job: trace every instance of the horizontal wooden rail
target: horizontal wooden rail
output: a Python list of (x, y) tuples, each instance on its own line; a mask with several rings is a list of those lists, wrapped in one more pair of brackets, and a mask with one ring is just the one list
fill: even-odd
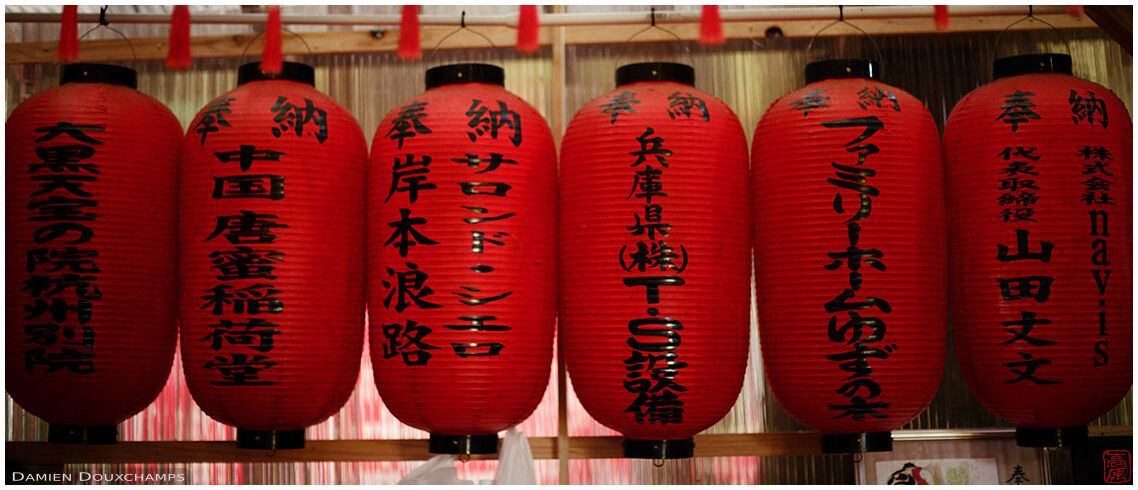
[[(428, 440), (309, 440), (304, 449), (273, 451), (237, 449), (233, 441), (180, 441), (122, 442), (112, 445), (77, 445), (40, 442), (6, 442), (6, 457), (34, 465), (97, 463), (226, 463), (303, 462), (333, 461), (345, 462), (426, 460), (435, 455), (428, 452)], [(695, 456), (761, 456), (783, 454), (813, 454), (821, 451), (819, 433), (798, 433), (726, 434), (700, 435), (695, 437)], [(570, 459), (622, 458), (623, 454), (621, 437), (570, 437)], [(528, 441), (535, 459), (557, 459), (557, 437), (530, 437)], [(470, 459), (496, 459), (498, 455), (475, 455)]]
[[(6, 457), (31, 465), (76, 464), (92, 463), (109, 464), (134, 463), (241, 463), (412, 461), (429, 459), (428, 442), (423, 439), (405, 440), (309, 440), (304, 449), (273, 451), (237, 449), (233, 441), (180, 441), (122, 442), (112, 445), (87, 446), (41, 442), (6, 442)], [(708, 434), (695, 436), (694, 457), (804, 455), (821, 453), (821, 435), (815, 432), (779, 432), (742, 434)], [(895, 442), (974, 439), (1014, 439), (1014, 429), (986, 430), (963, 430), (933, 431), (894, 431)], [(623, 458), (622, 438), (610, 436), (571, 437), (569, 459)], [(557, 459), (557, 437), (530, 437), (528, 441), (535, 459)], [(1123, 436), (1132, 434), (1132, 427), (1091, 427), (1090, 436)], [(470, 459), (496, 459), (498, 455), (476, 455)]]
[[(398, 48), (399, 29), (370, 30), (303, 32), (281, 36), (284, 55), (392, 52)], [(79, 59), (83, 62), (96, 62), (165, 59), (168, 46), (167, 38), (147, 38), (128, 41), (120, 39), (95, 40), (80, 42)], [(810, 37), (834, 20), (826, 19), (741, 22), (724, 22), (723, 27), (725, 38), (736, 40), (763, 40), (772, 28), (777, 28), (779, 37)], [(254, 34), (219, 36), (201, 36), (190, 39), (194, 59), (241, 58), (243, 51), (250, 60), (260, 59), (262, 37), (254, 40)], [(616, 25), (612, 26), (565, 26), (565, 45), (596, 44), (623, 44), (646, 26), (640, 25)], [(934, 20), (930, 17), (899, 19), (858, 19), (853, 22), (870, 35), (886, 35), (935, 33)], [(56, 61), (57, 42), (6, 43), (6, 64), (51, 63)], [(949, 32), (997, 32), (1023, 17), (1018, 15), (952, 17)], [(472, 28), (487, 37), (498, 47), (511, 47), (516, 43), (517, 29), (501, 26), (479, 26)], [(452, 36), (438, 49), (484, 49), (490, 47), (484, 39), (474, 34), (465, 33)], [(1074, 18), (1066, 14), (1036, 15), (1060, 29), (1092, 28), (1097, 25), (1086, 17)], [(451, 27), (422, 27), (421, 40), (425, 56), (446, 36), (456, 30)], [(699, 23), (663, 25), (683, 41), (697, 41), (699, 36)], [(675, 37), (660, 29), (651, 29), (630, 40), (634, 43), (675, 41)], [(857, 33), (849, 27), (835, 27), (822, 32), (820, 36), (845, 36)], [(1051, 29), (1040, 22), (1020, 22), (1012, 30)], [(540, 43), (548, 46), (552, 40), (550, 27), (540, 29)]]

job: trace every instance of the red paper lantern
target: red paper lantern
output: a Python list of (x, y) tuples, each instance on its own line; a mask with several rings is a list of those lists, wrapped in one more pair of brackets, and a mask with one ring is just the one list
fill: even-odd
[(951, 230), (950, 278), (956, 348), (962, 372), (973, 394), (985, 407), (1016, 425), (1020, 446), (1064, 446), (1087, 437), (1085, 425), (1114, 406), (1127, 392), (1132, 382), (1132, 123), (1122, 102), (1105, 87), (1071, 76), (1071, 61), (1068, 55), (1046, 54), (1006, 58), (996, 61), (994, 81), (968, 94), (953, 110), (946, 125), (945, 144)]
[(719, 421), (736, 401), (743, 379), (748, 353), (750, 228), (746, 138), (738, 119), (723, 102), (694, 88), (694, 72), (689, 66), (670, 63), (642, 63), (621, 67), (617, 72), (617, 89), (586, 104), (574, 117), (563, 139), (560, 196), (561, 323), (567, 367), (581, 405), (599, 422), (625, 435), (625, 457), (658, 459), (692, 457), (692, 436)]
[(755, 258), (760, 340), (768, 382), (781, 405), (797, 420), (822, 432), (824, 452), (891, 450), (891, 432), (919, 414), (932, 401), (942, 377), (947, 331), (943, 174), (938, 132), (931, 114), (916, 97), (880, 82), (880, 65), (870, 60), (831, 60), (807, 65), (806, 86), (774, 102), (758, 124), (753, 140)]
[(18, 404), (49, 423), (49, 442), (106, 444), (116, 442), (116, 424), (145, 408), (158, 395), (168, 376), (176, 345), (175, 296), (176, 166), (181, 149), (181, 127), (174, 115), (159, 102), (135, 90), (136, 71), (116, 66), (92, 64), (64, 65), (60, 85), (31, 97), (15, 109), (6, 124), (7, 390)]
[(285, 62), (281, 75), (264, 75), (254, 62), (240, 67), (237, 87), (212, 101), (194, 118), (185, 137), (181, 184), (181, 350), (188, 387), (201, 409), (220, 422), (237, 427), (237, 447), (286, 449), (304, 447), (304, 428), (333, 415), (349, 397), (357, 378), (363, 341), (363, 183), (366, 173), (366, 142), (357, 121), (342, 106), (314, 89), (314, 72), (310, 66)]
[(401, 105), (384, 117), (373, 139), (369, 182), (367, 230), (370, 343), (376, 385), (387, 407), (402, 423), (430, 432), (430, 452), (464, 454), (497, 452), (497, 432), (518, 424), (533, 412), (546, 390), (551, 361), (555, 310), (555, 244), (554, 230), (556, 155), (550, 130), (541, 115), (526, 102), (503, 89), (504, 71), (495, 65), (459, 64), (431, 68), (426, 75), (427, 91)]

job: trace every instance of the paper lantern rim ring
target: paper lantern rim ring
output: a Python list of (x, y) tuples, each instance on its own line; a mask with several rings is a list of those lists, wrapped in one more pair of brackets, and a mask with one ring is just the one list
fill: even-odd
[(429, 452), (435, 454), (456, 454), (460, 455), (481, 454), (494, 454), (498, 452), (498, 434), (474, 435), (453, 435), (431, 434), (429, 440)]
[(1086, 425), (1079, 426), (1056, 428), (1044, 428), (1016, 427), (1016, 441), (1018, 447), (1068, 447), (1082, 444), (1087, 441), (1090, 433)]
[(117, 443), (117, 425), (97, 426), (91, 426), (64, 424), (49, 424), (48, 437), (48, 443), (95, 445), (107, 445)]
[(1006, 57), (997, 59), (993, 64), (993, 79), (1022, 75), (1044, 73), (1055, 73), (1073, 75), (1072, 68), (1072, 59), (1070, 55), (1054, 53), (1044, 53), (1040, 54), (1029, 54)]
[(885, 452), (892, 451), (893, 445), (890, 431), (878, 432), (835, 434), (823, 434), (821, 438), (822, 452), (828, 454), (842, 454), (872, 452)]
[(236, 445), (242, 449), (262, 449), (269, 450), (292, 449), (303, 449), (305, 445), (305, 430), (254, 430), (238, 429)]
[(625, 438), (622, 443), (624, 458), (648, 459), (659, 460), (692, 458), (694, 450), (694, 442), (692, 438), (673, 440), (657, 440)]
[(443, 85), (467, 83), (480, 83), (504, 86), (504, 69), (496, 65), (477, 63), (462, 63), (456, 64), (442, 65), (428, 69), (425, 76), (425, 84), (427, 90)]
[(831, 59), (818, 61), (807, 64), (805, 68), (805, 80), (807, 84), (827, 79), (860, 78), (881, 81), (881, 64), (877, 61), (871, 59), (853, 58), (847, 59)]
[(314, 68), (306, 64), (286, 61), (282, 63), (282, 71), (278, 74), (267, 74), (260, 70), (260, 62), (248, 63), (240, 66), (238, 70), (238, 86), (254, 81), (271, 80), (284, 80), (297, 82), (306, 84), (311, 86), (315, 86)]
[(616, 86), (620, 86), (640, 82), (658, 81), (679, 83), (694, 87), (694, 69), (690, 66), (685, 64), (666, 62), (647, 62), (630, 64), (619, 67), (616, 73)]
[(137, 89), (137, 72), (133, 69), (117, 65), (90, 63), (72, 63), (62, 66), (60, 78), (60, 85), (76, 82), (89, 83), (104, 83), (125, 86), (133, 89)]

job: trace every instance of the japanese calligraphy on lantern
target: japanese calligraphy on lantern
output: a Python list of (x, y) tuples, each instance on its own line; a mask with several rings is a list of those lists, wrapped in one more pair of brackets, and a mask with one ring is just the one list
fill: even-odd
[[(870, 157), (883, 151), (876, 144), (869, 142), (877, 132), (886, 128), (884, 122), (876, 116), (825, 121), (820, 123), (823, 128), (843, 130), (853, 128), (861, 133), (843, 145), (845, 151), (857, 156), (854, 164), (830, 162), (835, 173), (825, 181), (836, 188), (832, 206), (834, 213), (846, 218), (844, 222), (848, 248), (827, 253), (826, 270), (843, 272), (848, 278), (848, 286), (822, 306), (830, 316), (827, 328), (829, 341), (842, 347), (840, 353), (824, 355), (826, 359), (837, 363), (837, 368), (846, 373), (845, 382), (833, 391), (848, 399), (848, 403), (829, 405), (829, 409), (836, 412), (835, 418), (849, 417), (858, 422), (868, 417), (888, 418), (882, 411), (892, 406), (881, 387), (872, 377), (874, 364), (889, 358), (899, 347), (886, 342), (886, 315), (893, 311), (887, 299), (873, 296), (873, 281), (866, 281), (866, 274), (877, 274), (886, 271), (885, 252), (861, 241), (862, 224), (871, 216), (873, 199), (881, 194), (871, 181), (878, 173), (868, 165)], [(893, 108), (862, 104), (862, 109)], [(877, 282), (884, 279), (877, 275)], [(869, 272), (865, 266), (877, 272)]]
[[(197, 340), (207, 344), (214, 354), (202, 367), (216, 371), (211, 384), (222, 386), (264, 386), (277, 384), (266, 376), (265, 371), (279, 364), (272, 356), (276, 338), (283, 333), (276, 319), (285, 312), (284, 290), (278, 284), (278, 268), (284, 265), (287, 254), (275, 247), (291, 227), (273, 209), (272, 203), (285, 199), (285, 176), (280, 174), (280, 165), (288, 156), (286, 152), (239, 143), (236, 148), (222, 148), (212, 152), (221, 168), (229, 170), (212, 177), (214, 184), (210, 198), (214, 200), (238, 199), (238, 212), (216, 215), (212, 231), (203, 239), (215, 248), (207, 256), (216, 281), (202, 293), (200, 308), (214, 317), (207, 335)], [(288, 133), (303, 137), (306, 126), (320, 144), (327, 138), (326, 113), (306, 98), (302, 107), (290, 103), (287, 97), (279, 96), (267, 111), (274, 125), (270, 130), (277, 139)], [(207, 108), (198, 125), (210, 118), (217, 122), (222, 106), (216, 103)], [(218, 101), (227, 105), (235, 98), (223, 98)]]
[[(414, 215), (415, 205), (421, 192), (438, 190), (438, 186), (430, 181), (431, 156), (408, 153), (401, 157), (393, 157), (390, 187), (384, 202), (388, 202), (398, 194), (398, 202), (406, 198), (406, 203), (399, 202), (399, 219), (386, 223), (392, 231), (382, 246), (397, 248), (400, 257), (407, 258), (400, 271), (393, 267), (385, 267), (386, 278), (381, 281), (383, 287), (389, 290), (383, 301), (383, 307), (401, 314), (413, 306), (418, 310), (441, 308), (434, 296), (435, 290), (426, 284), (430, 276), (409, 258), (415, 249), (411, 248), (440, 244), (420, 230), (429, 223), (428, 217)], [(383, 359), (400, 358), (406, 366), (424, 366), (433, 356), (432, 351), (441, 348), (429, 343), (426, 338), (434, 329), (414, 319), (405, 318), (399, 322), (380, 324), (383, 339), (382, 352)], [(404, 138), (432, 132), (423, 120), (428, 118), (425, 102), (413, 102), (401, 108), (388, 133), (390, 139), (398, 139), (400, 149)]]
[[(1001, 381), (1008, 385), (1026, 381), (1037, 384), (1059, 384), (1060, 382), (1047, 378), (1044, 367), (1053, 364), (1047, 356), (1047, 348), (1060, 343), (1047, 338), (1046, 331), (1053, 321), (1040, 314), (1036, 305), (1046, 303), (1050, 298), (1054, 278), (1043, 273), (1013, 276), (1006, 273), (1004, 277), (997, 277), (996, 281), (1001, 300), (1019, 310), (1016, 315), (1001, 323), (1002, 329), (1009, 335), (997, 344), (1011, 350), (1002, 364), (1011, 374)], [(1045, 156), (1034, 146), (1006, 146), (995, 156), (1000, 162), (996, 180), (999, 196), (996, 204), (1001, 207), (998, 218), (1001, 222), (1009, 224), (1014, 232), (1014, 245), (1009, 245), (1011, 238), (997, 245), (997, 260), (1006, 263), (1023, 261), (1038, 262), (1041, 272), (1051, 260), (1054, 243), (1032, 237), (1028, 224), (1038, 221), (1035, 205), (1043, 198), (1037, 181), (1041, 176), (1038, 166)], [(1019, 124), (1042, 118), (1031, 109), (1035, 104), (1028, 99), (1035, 93), (1017, 91), (1006, 96), (999, 119), (1012, 125), (1011, 130), (1015, 132)]]
[(630, 413), (638, 424), (683, 423), (684, 402), (679, 395), (688, 389), (675, 380), (687, 363), (678, 360), (683, 326), (681, 321), (667, 314), (661, 299), (667, 296), (666, 288), (684, 286), (684, 280), (680, 275), (688, 265), (688, 253), (682, 245), (669, 244), (667, 238), (673, 227), (665, 222), (665, 210), (660, 198), (665, 196), (662, 175), (674, 151), (667, 148), (664, 139), (649, 126), (635, 140), (636, 144), (629, 154), (636, 158), (630, 166), (634, 168), (634, 184), (626, 200), (636, 199), (643, 202), (643, 212), (633, 212), (634, 224), (626, 228), (631, 236), (639, 238), (633, 251), (626, 245), (621, 248), (619, 258), (620, 267), (628, 273), (647, 273), (652, 275), (633, 275), (622, 278), (623, 286), (631, 288), (643, 288), (647, 316), (628, 321), (630, 356), (622, 361), (626, 372), (623, 382), (624, 390), (636, 396), (623, 413)]
[(28, 178), (37, 187), (29, 196), (27, 207), (32, 213), (27, 219), (38, 226), (32, 236), (38, 248), (27, 250), (25, 271), (28, 275), (20, 289), (30, 297), (24, 307), (24, 358), (26, 371), (34, 373), (64, 372), (83, 375), (95, 374), (95, 331), (89, 325), (95, 312), (95, 304), (103, 296), (97, 284), (100, 268), (96, 262), (99, 252), (88, 245), (95, 236), (94, 226), (100, 215), (94, 212), (99, 205), (98, 196), (85, 186), (99, 181), (99, 166), (90, 161), (103, 141), (97, 138), (106, 127), (61, 121), (49, 126), (38, 127), (35, 152), (39, 162), (30, 164), (27, 170)]
[[(388, 277), (380, 282), (389, 291), (383, 302), (384, 308), (405, 315), (401, 322), (383, 325), (383, 357), (388, 360), (399, 355), (405, 365), (426, 365), (441, 347), (430, 343), (429, 335), (438, 327), (469, 334), (469, 341), (450, 342), (450, 352), (461, 358), (491, 356), (499, 356), (506, 346), (499, 342), (485, 342), (478, 339), (480, 332), (509, 331), (512, 327), (497, 323), (498, 317), (484, 311), (486, 305), (510, 300), (513, 290), (484, 290), (479, 280), (459, 285), (455, 291), (437, 291), (429, 285), (430, 273), (412, 261), (418, 247), (440, 245), (423, 229), (437, 217), (417, 214), (415, 204), (421, 192), (438, 190), (440, 184), (430, 180), (430, 165), (456, 165), (469, 174), (450, 189), (464, 196), (459, 219), (469, 232), (469, 252), (473, 261), (468, 269), (473, 276), (493, 273), (495, 253), (507, 245), (508, 232), (497, 228), (500, 223), (516, 216), (516, 212), (500, 212), (496, 206), (504, 207), (512, 185), (495, 177), (500, 169), (519, 165), (508, 154), (499, 152), (471, 153), (472, 148), (464, 148), (459, 156), (443, 160), (429, 155), (408, 154), (394, 158), (390, 188), (384, 202), (390, 202), (397, 193), (406, 194), (406, 207), (399, 206), (400, 218), (387, 223), (392, 231), (382, 247), (393, 247), (405, 261), (402, 270), (392, 267), (384, 268)], [(483, 139), (508, 141), (515, 147), (522, 143), (522, 117), (505, 102), (472, 99), (463, 116), (467, 122), (467, 136), (472, 143)], [(393, 124), (392, 133), (403, 123), (402, 130), (420, 133), (431, 133), (422, 120), (429, 118), (425, 103), (412, 103), (401, 111)], [(450, 299), (459, 306), (461, 313), (448, 323), (441, 325), (428, 325), (413, 317), (416, 310), (443, 308)], [(413, 117), (415, 122), (399, 122)]]
[(623, 91), (618, 94), (613, 95), (607, 103), (599, 105), (602, 109), (601, 114), (611, 115), (610, 124), (614, 124), (620, 114), (632, 114), (637, 112), (633, 106), (642, 103), (636, 97), (636, 93), (627, 91)]
[[(494, 274), (493, 260), (507, 245), (504, 240), (509, 233), (497, 228), (501, 221), (515, 217), (517, 213), (496, 211), (490, 204), (505, 206), (512, 185), (506, 182), (498, 182), (494, 173), (503, 165), (518, 165), (505, 154), (491, 153), (484, 155), (465, 152), (463, 158), (451, 158), (452, 164), (464, 166), (472, 180), (456, 182), (467, 203), (459, 206), (467, 212), (461, 221), (470, 227), (470, 275)], [(463, 286), (452, 292), (466, 314), (457, 317), (455, 323), (443, 325), (447, 329), (469, 333), (471, 341), (450, 343), (455, 355), (463, 358), (500, 355), (506, 347), (503, 343), (479, 341), (478, 332), (511, 331), (512, 326), (493, 324), (499, 318), (483, 311), (488, 304), (511, 300), (512, 290), (485, 290), (472, 284), (492, 284), (493, 282), (480, 280)], [(520, 115), (510, 109), (505, 101), (495, 101), (496, 112), (485, 108), (482, 100), (474, 99), (465, 115), (470, 118), (468, 125), (473, 131), (466, 134), (473, 141), (486, 136), (498, 140), (500, 127), (508, 128), (512, 134), (508, 139), (515, 147), (520, 146), (522, 136)]]
[[(1109, 212), (1116, 204), (1110, 188), (1114, 185), (1115, 175), (1111, 165), (1114, 159), (1111, 149), (1102, 145), (1081, 145), (1074, 154), (1075, 158), (1081, 165), (1083, 181), (1078, 182), (1083, 190), (1079, 201), (1088, 207), (1090, 248), (1090, 273), (1093, 277), (1099, 298), (1095, 324), (1098, 328), (1093, 349), (1093, 366), (1100, 367), (1109, 364), (1109, 351), (1106, 295), (1112, 270), (1107, 238), (1111, 237), (1109, 229)], [(1091, 130), (1105, 130), (1108, 125), (1108, 115), (1104, 101), (1095, 97), (1094, 93), (1088, 90), (1085, 97), (1072, 88), (1068, 101), (1073, 115), (1072, 120), (1076, 126), (1088, 122)]]

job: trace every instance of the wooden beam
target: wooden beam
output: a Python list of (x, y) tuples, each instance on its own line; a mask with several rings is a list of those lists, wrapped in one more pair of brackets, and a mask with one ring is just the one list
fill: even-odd
[[(274, 451), (238, 449), (232, 441), (180, 441), (122, 442), (112, 445), (77, 445), (40, 442), (6, 442), (6, 456), (26, 464), (211, 463), (227, 462), (242, 463), (335, 461), (344, 462), (425, 460), (435, 455), (428, 452), (428, 440), (309, 440), (303, 449)], [(695, 436), (695, 456), (754, 456), (784, 454), (814, 454), (820, 452), (820, 434), (798, 433), (725, 434)], [(574, 459), (623, 458), (622, 437), (572, 437), (568, 458)], [(558, 437), (530, 437), (529, 442), (534, 459), (558, 459)], [(475, 455), (470, 459), (497, 459), (495, 455)]]
[[(233, 441), (180, 441), (122, 442), (112, 445), (77, 445), (40, 442), (6, 442), (6, 457), (30, 465), (75, 464), (178, 463), (352, 462), (426, 460), (435, 455), (429, 452), (427, 439), (409, 440), (309, 440), (304, 449), (275, 451), (237, 449)], [(694, 457), (805, 455), (821, 454), (821, 434), (816, 432), (777, 432), (741, 434), (707, 434), (694, 436)], [(614, 436), (571, 437), (569, 459), (599, 459), (623, 457), (622, 438)], [(530, 437), (528, 441), (535, 459), (559, 459), (557, 437)], [(1124, 436), (1133, 434), (1130, 426), (1090, 427), (1090, 436)], [(1000, 434), (984, 434), (966, 439), (1014, 438), (1013, 430)], [(475, 460), (496, 459), (497, 454), (471, 456)], [(927, 440), (942, 440), (944, 435), (936, 435)], [(925, 440), (911, 437), (904, 441)]]
[(1129, 5), (1085, 5), (1084, 10), (1086, 15), (1096, 23), (1101, 29), (1121, 46), (1128, 54), (1132, 54), (1133, 30), (1133, 7)]
[[(399, 34), (398, 28), (372, 31), (342, 31), (287, 33), (282, 37), (282, 48), (285, 55), (389, 52), (397, 49)], [(132, 39), (131, 44), (119, 39), (85, 41), (80, 43), (80, 62), (130, 61), (134, 56), (139, 60), (158, 60), (166, 58), (167, 38)], [(253, 41), (254, 34), (195, 37), (190, 40), (194, 59), (237, 58), (244, 52), (247, 59), (259, 59), (262, 45), (260, 37)], [(827, 20), (725, 22), (723, 28), (726, 39), (762, 39), (770, 28), (777, 28), (783, 37), (809, 37), (833, 21)], [(645, 26), (637, 25), (565, 27), (565, 45), (624, 43)], [(936, 33), (932, 17), (901, 19), (860, 19), (853, 22), (870, 35), (891, 35)], [(6, 64), (51, 63), (56, 61), (57, 42), (6, 43)], [(986, 32), (999, 31), (1022, 17), (1017, 16), (953, 17), (949, 32)], [(500, 26), (481, 26), (473, 29), (487, 37), (498, 47), (512, 47), (516, 41), (516, 29)], [(1094, 27), (1094, 22), (1084, 16), (1076, 19), (1064, 14), (1036, 16), (1062, 29)], [(489, 47), (482, 38), (472, 35), (459, 35), (447, 40), (439, 49), (484, 49)], [(448, 27), (425, 27), (421, 29), (423, 50), (430, 50), (455, 29)], [(683, 40), (698, 41), (699, 24), (695, 23), (663, 25)], [(635, 43), (674, 41), (673, 37), (659, 30), (651, 30), (631, 40)], [(1040, 23), (1024, 21), (1011, 30), (1029, 30), (1048, 29)], [(851, 35), (852, 28), (832, 28), (823, 32), (821, 36)], [(550, 45), (553, 39), (549, 29), (541, 29), (539, 41), (544, 45)]]

